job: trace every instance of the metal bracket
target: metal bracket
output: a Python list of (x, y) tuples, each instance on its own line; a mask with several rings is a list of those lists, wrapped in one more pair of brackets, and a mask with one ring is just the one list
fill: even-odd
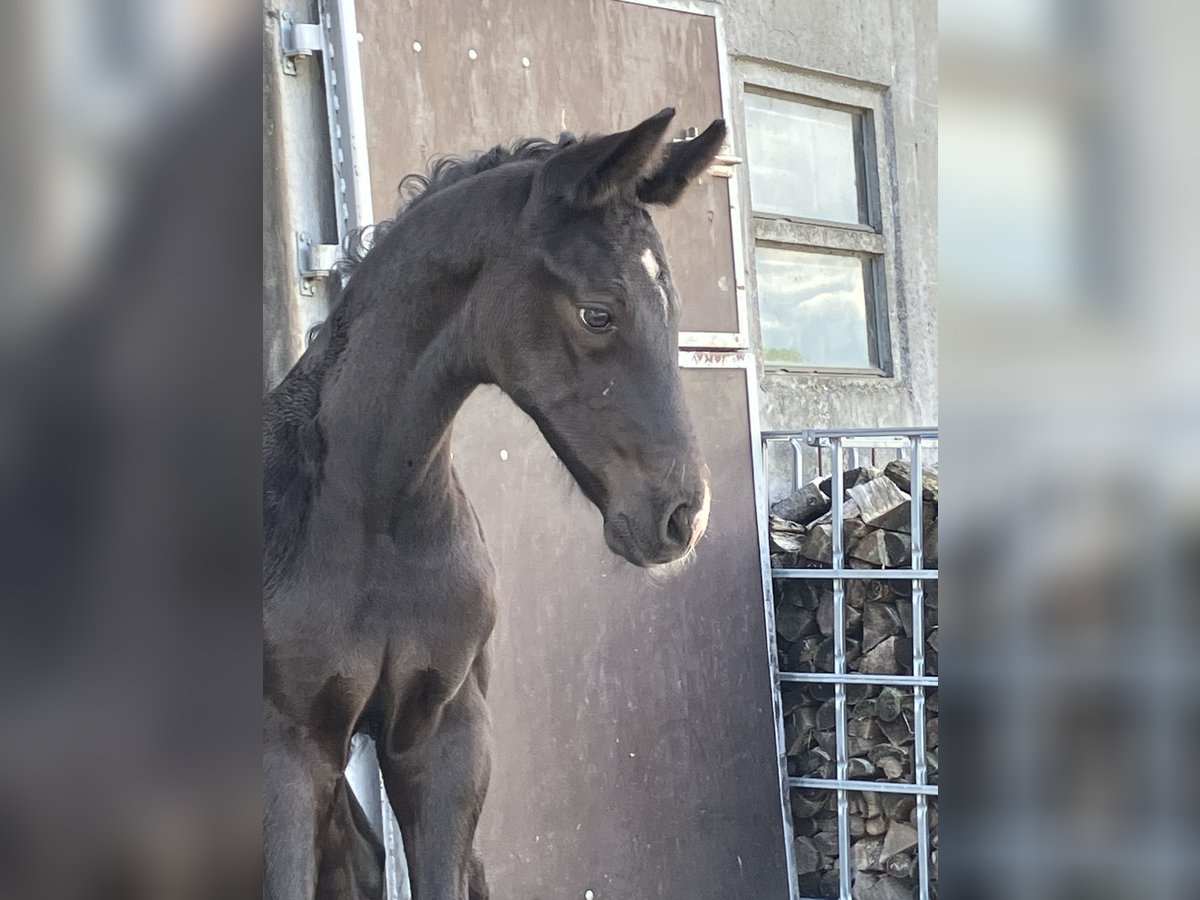
[(743, 163), (744, 159), (727, 151), (727, 145), (722, 148), (722, 152), (715, 157), (707, 172), (711, 175), (717, 177), (732, 178), (734, 173), (734, 167)]
[(297, 71), (295, 63), (296, 58), (303, 56), (308, 57), (325, 51), (324, 41), (320, 25), (295, 23), (290, 13), (285, 12), (280, 15), (282, 62), (283, 71), (287, 74), (296, 75)]
[(297, 255), (301, 294), (312, 297), (315, 293), (315, 280), (328, 278), (332, 276), (339, 254), (339, 246), (335, 244), (313, 244), (306, 233), (298, 233), (297, 238)]
[[(708, 175), (716, 177), (732, 178), (734, 166), (744, 163), (744, 159), (733, 154), (728, 142), (724, 142), (720, 151), (706, 171)], [(692, 140), (698, 136), (698, 129), (694, 127), (688, 127), (683, 132), (683, 137), (674, 139), (672, 143)]]

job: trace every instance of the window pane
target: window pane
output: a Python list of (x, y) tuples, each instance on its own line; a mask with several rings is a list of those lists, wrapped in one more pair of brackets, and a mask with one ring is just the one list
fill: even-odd
[(764, 360), (767, 364), (807, 366), (873, 368), (870, 350), (864, 270), (866, 261), (858, 257), (758, 246), (756, 250), (757, 278)]
[(747, 153), (753, 208), (757, 212), (850, 223), (865, 223), (856, 156), (856, 114), (752, 93), (746, 93)]

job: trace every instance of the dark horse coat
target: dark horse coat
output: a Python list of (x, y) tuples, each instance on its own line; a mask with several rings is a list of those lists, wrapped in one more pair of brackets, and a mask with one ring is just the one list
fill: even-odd
[(638, 566), (663, 565), (690, 553), (708, 522), (709, 489), (682, 397), (677, 365), (679, 300), (647, 205), (672, 203), (708, 166), (725, 137), (720, 120), (694, 140), (661, 146), (674, 110), (664, 110), (629, 131), (582, 140), (528, 141), (466, 161), (444, 161), (358, 263), (336, 307), (296, 366), (264, 402), (264, 827), (266, 896), (283, 900), (382, 894), (381, 853), (342, 775), (354, 732), (374, 737), (387, 794), (402, 830), (415, 900), (474, 900), (488, 896), (482, 866), (471, 847), (488, 780), (488, 644), (497, 612), (493, 569), (478, 521), (450, 461), (450, 427), (456, 412), (475, 386), (495, 383), (531, 416), (584, 493), (603, 512), (605, 539), (612, 550)]

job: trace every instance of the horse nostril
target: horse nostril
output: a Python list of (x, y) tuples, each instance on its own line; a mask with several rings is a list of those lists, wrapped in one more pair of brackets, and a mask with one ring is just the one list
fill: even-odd
[(683, 546), (687, 544), (691, 536), (692, 524), (696, 508), (690, 504), (685, 503), (677, 507), (668, 518), (665, 531), (668, 542), (673, 545)]

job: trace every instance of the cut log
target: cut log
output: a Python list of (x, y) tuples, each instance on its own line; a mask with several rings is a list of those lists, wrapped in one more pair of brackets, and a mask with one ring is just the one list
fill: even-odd
[(855, 890), (854, 895), (857, 900), (910, 900), (913, 896), (913, 890), (912, 886), (899, 879), (885, 875), (877, 879), (859, 878), (855, 883)]
[(911, 539), (905, 534), (880, 529), (869, 531), (849, 548), (848, 554), (851, 558), (867, 562), (874, 568), (902, 568), (908, 565), (911, 558)]
[[(832, 592), (822, 595), (817, 608), (816, 621), (818, 628), (822, 635), (830, 638), (834, 633), (833, 600)], [(861, 610), (846, 606), (844, 610), (847, 630), (847, 634), (855, 634), (861, 632), (862, 614)]]
[[(880, 867), (880, 856), (883, 845), (883, 839), (871, 837), (865, 837), (854, 843), (851, 849), (852, 868), (859, 872), (870, 871), (878, 871)], [(870, 829), (870, 823), (868, 823), (868, 832)]]
[(876, 767), (867, 758), (859, 757), (853, 757), (848, 760), (847, 767), (847, 774), (850, 779), (870, 780), (876, 775)]
[(874, 527), (906, 533), (911, 532), (910, 498), (904, 493), (888, 478), (880, 477), (849, 489), (848, 493), (859, 510), (859, 516), (864, 524)]
[(916, 871), (914, 854), (910, 853), (901, 853), (889, 857), (884, 864), (885, 871), (892, 877), (903, 880), (911, 877)]
[(918, 841), (917, 830), (906, 822), (898, 821), (893, 821), (890, 826), (885, 837), (880, 855), (880, 862), (886, 862), (892, 855), (906, 851), (916, 846)]
[(891, 722), (899, 716), (903, 707), (905, 697), (899, 689), (888, 685), (881, 690), (876, 702), (876, 708), (879, 719), (883, 722)]
[(923, 534), (923, 567), (935, 570), (938, 566), (938, 523), (935, 518), (931, 523), (928, 519)]
[[(884, 467), (883, 474), (892, 481), (899, 488), (907, 494), (910, 493), (911, 481), (911, 463), (907, 460), (893, 460)], [(936, 503), (938, 499), (938, 474), (936, 470), (928, 466), (922, 466), (922, 499)]]
[(810, 837), (796, 837), (793, 846), (793, 854), (795, 859), (797, 873), (801, 874), (818, 871), (821, 861), (821, 855)]
[(799, 551), (805, 558), (816, 562), (828, 564), (832, 564), (832, 525), (817, 524), (811, 527)]
[(794, 606), (790, 604), (780, 604), (776, 610), (776, 630), (780, 637), (789, 643), (794, 642), (813, 630), (815, 625), (815, 617), (812, 611)]
[[(882, 472), (877, 468), (867, 466), (848, 469), (843, 472), (843, 491), (850, 488), (874, 479), (880, 477)], [(826, 496), (832, 497), (832, 474), (819, 481), (817, 485)]]
[(868, 757), (878, 768), (885, 778), (892, 781), (898, 780), (904, 777), (906, 770), (906, 754), (901, 748), (886, 744), (877, 744), (868, 753)]
[(896, 636), (892, 636), (882, 641), (870, 651), (862, 655), (858, 662), (858, 671), (863, 674), (877, 675), (898, 674), (904, 675), (911, 674), (911, 645)]
[(886, 590), (882, 582), (877, 580), (854, 579), (846, 582), (845, 589), (847, 604), (854, 608), (862, 608), (866, 602), (877, 602), (883, 599)]
[(903, 623), (897, 610), (890, 604), (882, 602), (871, 602), (864, 606), (862, 614), (862, 647), (865, 652), (869, 652), (885, 639), (894, 635), (900, 634), (903, 630)]
[(832, 830), (818, 832), (814, 837), (814, 842), (817, 848), (824, 856), (831, 857), (837, 857), (839, 852), (838, 837), (835, 818), (833, 822), (833, 826)]
[(790, 800), (791, 811), (794, 819), (810, 819), (822, 809), (826, 801), (828, 792), (819, 790), (792, 790)]
[(907, 716), (903, 714), (890, 722), (878, 721), (880, 728), (891, 744), (897, 747), (903, 747), (914, 739), (911, 721)]
[(788, 521), (806, 525), (814, 519), (830, 509), (830, 497), (815, 483), (809, 483), (772, 506), (771, 513), (775, 516)]

